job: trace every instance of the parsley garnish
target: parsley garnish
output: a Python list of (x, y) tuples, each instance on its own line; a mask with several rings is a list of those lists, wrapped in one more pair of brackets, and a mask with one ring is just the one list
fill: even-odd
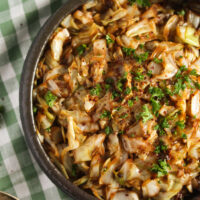
[(153, 116), (150, 111), (146, 103), (142, 108), (143, 109), (143, 113), (142, 111), (138, 117), (139, 120), (141, 117), (144, 123), (153, 118)]
[(34, 106), (33, 109), (33, 113), (36, 114), (37, 112), (37, 107)]
[(162, 90), (163, 89), (161, 89), (157, 87), (150, 87), (149, 90), (150, 95), (151, 93), (151, 97), (150, 99), (152, 107), (153, 114), (155, 114), (155, 116), (161, 107), (160, 102), (161, 101), (157, 101), (160, 100), (165, 96)]
[(182, 76), (181, 73), (185, 71), (187, 71), (187, 69), (185, 65), (184, 65), (180, 67), (175, 76), (176, 78), (180, 78)]
[(192, 69), (189, 74), (195, 76), (199, 76), (197, 73), (196, 69)]
[(121, 119), (128, 117), (128, 114), (126, 113), (120, 116)]
[(49, 107), (52, 107), (53, 106), (55, 101), (56, 101), (57, 97), (54, 95), (49, 91), (45, 94), (44, 98)]
[(133, 104), (133, 100), (128, 100), (128, 106), (131, 107), (132, 107), (134, 103)]
[(149, 0), (128, 0), (131, 6), (132, 5), (135, 3), (136, 3), (140, 6), (143, 7), (149, 7), (150, 5), (150, 4)]
[(107, 118), (110, 120), (111, 119), (111, 115), (110, 111), (106, 111), (106, 110), (101, 114), (100, 118), (102, 118), (100, 119)]
[(154, 60), (153, 61), (158, 64), (163, 62), (163, 60), (162, 59), (154, 58)]
[(90, 94), (93, 96), (99, 96), (102, 90), (101, 86), (99, 85), (101, 84), (97, 84), (96, 87), (95, 87), (90, 90)]
[(163, 129), (168, 128), (169, 128), (169, 124), (166, 118), (161, 117), (159, 120), (159, 125), (156, 126), (158, 127), (156, 127), (158, 131), (159, 135), (164, 135), (165, 134), (165, 130)]
[(108, 45), (114, 43), (114, 40), (108, 35), (106, 35), (106, 40)]
[(125, 94), (127, 95), (131, 93), (131, 90), (128, 86), (125, 90)]
[(77, 49), (77, 50), (80, 56), (81, 55), (85, 52), (85, 51), (87, 47), (87, 45), (85, 44), (80, 45)]
[(151, 77), (152, 75), (152, 71), (150, 70), (147, 71), (147, 76)]
[(179, 94), (180, 92), (180, 90), (184, 90), (186, 88), (186, 84), (184, 83), (182, 79), (178, 79), (176, 83), (175, 84), (173, 94)]
[(134, 80), (139, 81), (145, 80), (144, 79), (144, 75), (140, 72), (135, 72), (134, 75)]
[(176, 123), (176, 127), (177, 125), (180, 129), (184, 129), (185, 127), (185, 123), (183, 119), (182, 121), (177, 121)]
[(181, 138), (186, 139), (187, 139), (187, 135), (184, 133), (182, 133)]
[(112, 99), (114, 99), (118, 97), (120, 97), (120, 95), (117, 91), (113, 91), (112, 94)]
[(167, 146), (165, 145), (163, 141), (160, 141), (158, 147), (157, 145), (154, 152), (158, 154), (159, 154), (166, 151), (167, 150)]
[(151, 171), (157, 173), (157, 176), (160, 177), (167, 175), (168, 171), (168, 169), (171, 169), (170, 165), (165, 161), (167, 160), (160, 160), (162, 159), (158, 160), (158, 164), (153, 164), (153, 168), (152, 166)]
[(178, 10), (177, 14), (183, 16), (185, 15), (185, 11), (183, 9), (179, 11)]
[(109, 126), (108, 125), (105, 129), (106, 136), (107, 135), (108, 135), (112, 133), (113, 131), (111, 127)]
[(135, 49), (131, 48), (122, 47), (122, 51), (127, 55), (125, 56), (129, 56), (135, 54)]

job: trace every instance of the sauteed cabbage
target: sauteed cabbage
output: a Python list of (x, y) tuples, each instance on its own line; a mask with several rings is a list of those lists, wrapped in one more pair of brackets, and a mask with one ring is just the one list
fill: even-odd
[(62, 172), (66, 178), (71, 180), (77, 185), (86, 190), (90, 190), (98, 199), (117, 200), (125, 200), (152, 199), (159, 200), (180, 199), (187, 191), (191, 192), (198, 187), (198, 178), (200, 171), (200, 81), (199, 32), (200, 17), (189, 10), (175, 10), (164, 2), (160, 0), (155, 0), (151, 2), (147, 0), (92, 0), (64, 18), (60, 25), (54, 32), (49, 40), (46, 50), (41, 58), (36, 71), (33, 92), (33, 109), (38, 136), (51, 160)]

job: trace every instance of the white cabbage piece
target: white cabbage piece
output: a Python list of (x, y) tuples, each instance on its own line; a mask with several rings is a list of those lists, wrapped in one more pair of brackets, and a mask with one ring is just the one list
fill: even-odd
[(92, 179), (96, 179), (100, 176), (101, 164), (101, 156), (100, 154), (96, 154), (94, 157), (93, 155), (90, 165), (89, 177)]
[(200, 92), (199, 90), (197, 91), (192, 95), (190, 100), (188, 104), (189, 112), (189, 114), (193, 117), (199, 118), (200, 116)]
[(191, 158), (196, 159), (198, 160), (200, 157), (200, 141), (195, 141), (195, 144), (191, 145), (190, 149), (189, 149), (188, 153)]
[(92, 158), (92, 153), (95, 151), (99, 152), (100, 154), (104, 154), (104, 148), (103, 143), (106, 136), (105, 134), (95, 134), (86, 139), (86, 140), (81, 146), (73, 151), (74, 156), (75, 160), (75, 163), (77, 163), (85, 161), (90, 161)]
[(63, 28), (58, 28), (55, 33), (55, 35), (52, 40), (50, 45), (51, 47), (51, 52), (53, 56), (53, 58), (57, 61), (59, 61), (62, 54), (63, 48), (64, 43), (69, 39), (70, 35), (67, 29), (66, 28), (62, 29)]
[(140, 175), (139, 168), (135, 165), (133, 160), (131, 159), (127, 159), (129, 160), (126, 160), (119, 171), (120, 177), (121, 178), (125, 181), (129, 181), (133, 179), (138, 178)]
[(196, 32), (195, 28), (192, 27), (187, 25), (188, 24), (183, 24), (185, 25), (178, 25), (176, 29), (178, 39), (184, 43), (186, 43), (192, 45), (196, 47), (199, 47), (199, 33)]
[(170, 35), (172, 35), (176, 29), (177, 24), (179, 20), (179, 17), (176, 15), (172, 15), (174, 16), (171, 16), (164, 27), (163, 32), (164, 39), (167, 40), (169, 39)]
[(161, 74), (156, 76), (157, 79), (163, 80), (172, 78), (177, 72), (178, 70), (177, 66), (174, 60), (172, 55), (170, 54), (166, 54), (168, 55), (163, 55), (162, 57), (163, 61), (162, 64), (164, 69), (162, 73)]
[(131, 191), (121, 190), (123, 191), (119, 191), (113, 194), (112, 194), (110, 199), (113, 200), (139, 200), (139, 198), (137, 194), (137, 193)]
[(77, 10), (73, 15), (74, 18), (78, 20), (83, 24), (86, 25), (84, 24), (89, 24), (93, 23), (93, 19), (92, 14), (91, 12), (83, 12), (85, 13), (81, 12), (83, 11)]
[(127, 10), (122, 8), (117, 9), (116, 11), (114, 11), (110, 9), (109, 10), (106, 14), (104, 19), (101, 21), (104, 26), (108, 25), (110, 23), (118, 20), (126, 16), (127, 14)]
[(192, 25), (193, 25), (193, 26), (196, 30), (199, 26), (200, 22), (200, 16), (190, 10), (188, 12), (187, 18), (187, 22)]
[(150, 20), (144, 19), (143, 20), (136, 23), (135, 23), (129, 27), (126, 33), (126, 36), (131, 37), (135, 37), (135, 36), (143, 34), (153, 32), (156, 36), (157, 32), (156, 27), (154, 20)]
[(153, 197), (157, 195), (159, 193), (160, 189), (160, 184), (159, 184), (157, 179), (152, 179), (154, 180), (148, 179), (150, 180), (145, 180), (147, 181), (143, 182), (142, 187), (143, 195), (146, 197)]

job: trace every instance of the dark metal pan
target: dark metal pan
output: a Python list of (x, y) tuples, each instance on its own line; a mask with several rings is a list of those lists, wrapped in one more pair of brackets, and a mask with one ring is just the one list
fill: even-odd
[[(36, 68), (41, 56), (50, 37), (53, 32), (57, 27), (65, 16), (72, 12), (77, 8), (86, 2), (86, 0), (66, 0), (66, 3), (62, 7), (57, 10), (55, 14), (51, 16), (42, 28), (36, 37), (30, 48), (24, 64), (23, 70), (21, 78), (19, 98), (20, 106), (20, 112), (21, 120), (27, 144), (36, 160), (41, 168), (51, 180), (54, 183), (63, 191), (69, 195), (76, 200), (95, 200), (96, 198), (75, 185), (64, 177), (60, 171), (53, 164), (44, 150), (37, 136), (35, 127), (34, 123), (34, 119), (32, 109), (33, 109), (32, 102), (32, 93), (34, 77)], [(195, 11), (200, 13), (200, 0), (193, 1), (192, 3), (190, 0), (188, 6)], [(195, 199), (196, 200), (200, 200), (200, 192), (192, 193), (192, 196), (185, 198), (189, 200)], [(189, 1), (174, 0), (170, 0), (175, 4), (172, 5), (179, 7), (183, 2), (184, 4)]]

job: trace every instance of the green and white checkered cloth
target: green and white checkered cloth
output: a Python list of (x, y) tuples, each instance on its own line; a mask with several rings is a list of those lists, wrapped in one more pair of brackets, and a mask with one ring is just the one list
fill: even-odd
[(63, 199), (70, 200), (71, 198), (66, 195), (57, 188), (47, 177), (41, 170), (27, 148), (24, 138), (19, 113), (19, 97), (18, 97), (20, 78), (25, 57), (32, 41), (41, 27), (52, 13), (66, 1), (62, 0), (0, 0), (0, 105), (4, 106), (5, 110), (0, 117), (0, 191), (4, 191), (16, 196), (21, 200), (41, 200), (45, 199), (52, 200), (58, 200)]

